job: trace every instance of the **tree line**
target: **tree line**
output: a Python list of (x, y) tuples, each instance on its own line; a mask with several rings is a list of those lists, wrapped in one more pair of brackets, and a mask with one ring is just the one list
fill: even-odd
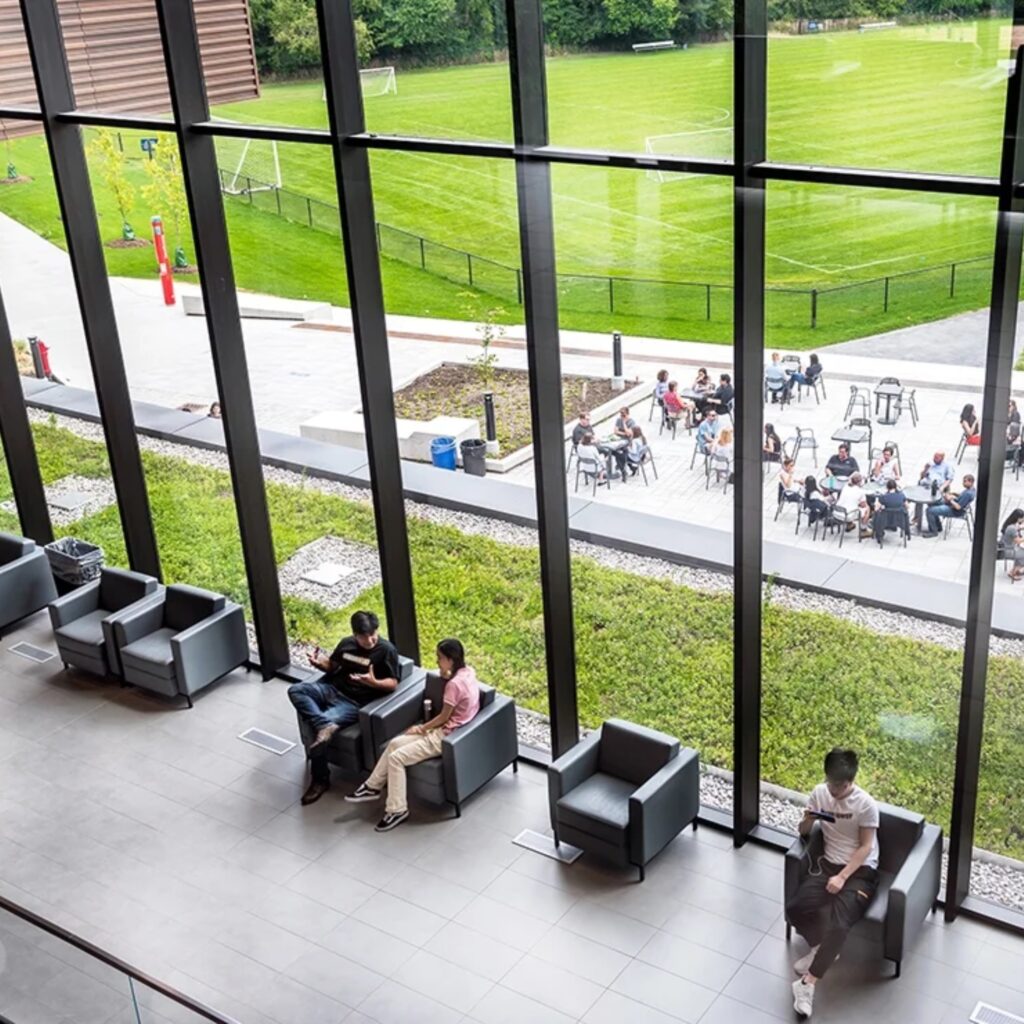
[[(354, 0), (360, 63), (439, 64), (490, 57), (506, 48), (504, 0)], [(543, 0), (547, 42), (553, 49), (619, 48), (633, 42), (673, 39), (679, 42), (711, 38), (732, 31), (733, 0)], [(314, 0), (250, 0), (257, 59), (262, 74), (290, 75), (318, 67), (319, 45)], [(992, 10), (989, 0), (767, 0), (771, 22), (797, 24), (812, 20), (912, 17), (922, 19), (984, 16)]]

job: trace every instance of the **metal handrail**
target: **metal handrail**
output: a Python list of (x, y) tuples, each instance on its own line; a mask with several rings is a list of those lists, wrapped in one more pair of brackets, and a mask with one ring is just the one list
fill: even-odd
[(145, 973), (62, 927), (17, 904), (0, 893), (0, 910), (7, 912), (42, 930), (182, 1006), (193, 1013), (214, 1024), (241, 1024), (236, 1019), (220, 1013)]

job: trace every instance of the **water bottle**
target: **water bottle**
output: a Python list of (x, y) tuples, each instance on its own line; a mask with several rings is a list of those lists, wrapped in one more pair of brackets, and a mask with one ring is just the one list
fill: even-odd
[(937, 494), (938, 490), (938, 481), (933, 480), (931, 488), (931, 493), (933, 498), (935, 498)]
[(432, 702), (429, 698), (424, 700), (423, 705), (423, 721), (428, 722), (432, 717)]

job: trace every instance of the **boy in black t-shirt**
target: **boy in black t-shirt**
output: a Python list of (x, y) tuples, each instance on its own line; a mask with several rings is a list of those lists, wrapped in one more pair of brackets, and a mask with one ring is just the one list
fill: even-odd
[(327, 752), (329, 741), (338, 730), (358, 720), (359, 708), (397, 688), (399, 672), (398, 652), (394, 645), (379, 636), (379, 620), (373, 612), (357, 611), (351, 618), (352, 635), (341, 640), (329, 657), (320, 652), (310, 657), (310, 663), (324, 672), (320, 678), (289, 686), (288, 694), (302, 723), (306, 723), (317, 732), (308, 747), (311, 769), (311, 782), (301, 801), (304, 806), (316, 802), (330, 787), (330, 771)]

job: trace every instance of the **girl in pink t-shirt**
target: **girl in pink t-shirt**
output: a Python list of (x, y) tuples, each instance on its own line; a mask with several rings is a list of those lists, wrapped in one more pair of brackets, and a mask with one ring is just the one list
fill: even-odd
[(474, 670), (465, 664), (465, 653), (462, 643), (456, 639), (447, 639), (438, 644), (436, 655), (440, 674), (446, 682), (441, 711), (428, 721), (415, 725), (389, 742), (369, 778), (345, 799), (350, 802), (378, 801), (386, 785), (387, 795), (384, 815), (375, 828), (378, 832), (390, 831), (408, 817), (406, 790), (406, 767), (441, 755), (443, 738), (457, 728), (471, 721), (479, 711), (480, 701), (479, 685)]

